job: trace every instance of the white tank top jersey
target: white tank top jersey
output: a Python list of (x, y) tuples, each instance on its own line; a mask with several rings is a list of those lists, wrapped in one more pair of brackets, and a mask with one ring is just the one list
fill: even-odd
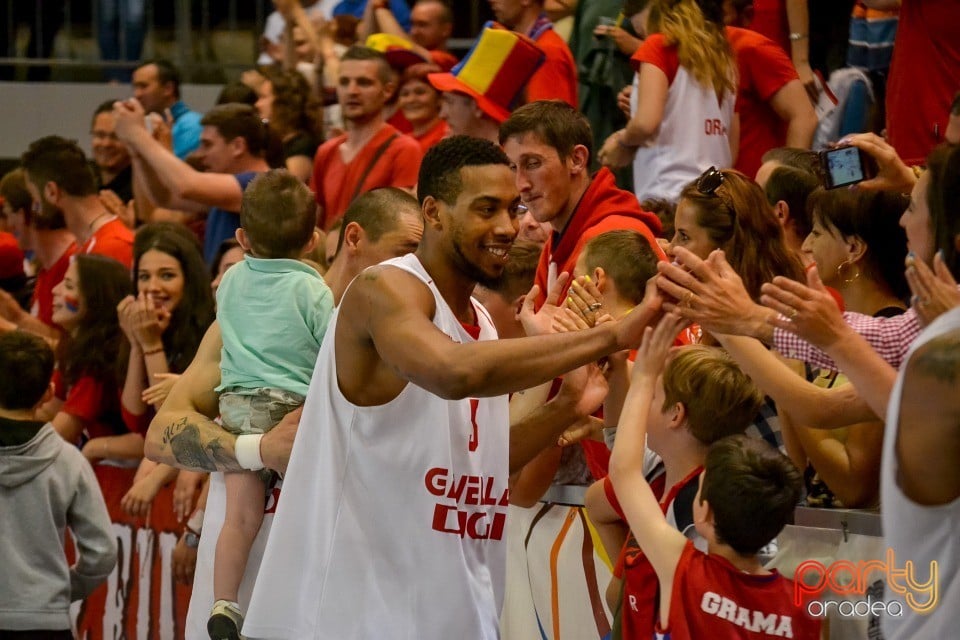
[[(648, 143), (637, 150), (633, 163), (634, 192), (639, 200), (656, 197), (676, 202), (683, 188), (711, 166), (722, 168), (732, 166), (733, 162), (729, 144), (729, 129), (733, 120), (735, 96), (728, 92), (719, 104), (713, 89), (698, 82), (680, 65), (669, 88), (662, 120), (657, 133)], [(635, 74), (631, 96), (631, 115), (636, 113), (638, 101), (638, 74)]]
[[(911, 357), (920, 346), (946, 333), (960, 329), (960, 309), (955, 309), (940, 316), (916, 339), (905, 359), (894, 385), (887, 411), (881, 471), (881, 516), (886, 546), (892, 551), (897, 570), (902, 571), (908, 561), (913, 563), (911, 578), (920, 582), (929, 581), (931, 562), (937, 562), (937, 604), (927, 614), (918, 614), (887, 585), (884, 592), (884, 600), (900, 600), (904, 616), (882, 616), (883, 633), (886, 640), (900, 640), (956, 638), (960, 627), (960, 537), (960, 497), (945, 505), (925, 506), (917, 504), (904, 495), (897, 483), (897, 460), (895, 452), (904, 374)], [(923, 605), (930, 601), (930, 596), (911, 590), (918, 605)], [(905, 584), (902, 577), (896, 583)]]
[[(328, 339), (321, 347), (279, 504), (242, 633), (251, 638), (355, 640), (493, 640), (499, 637), (498, 622), (505, 584), (509, 416), (506, 396), (480, 399), (445, 400), (411, 382), (388, 404), (368, 407), (354, 406), (342, 396), (337, 381), (335, 339)], [(404, 270), (423, 281), (436, 299), (435, 326), (457, 343), (473, 342), (414, 255), (409, 255), (382, 263)], [(495, 328), (482, 306), (473, 300), (482, 340), (497, 339)], [(335, 337), (339, 310), (332, 318), (327, 335)]]

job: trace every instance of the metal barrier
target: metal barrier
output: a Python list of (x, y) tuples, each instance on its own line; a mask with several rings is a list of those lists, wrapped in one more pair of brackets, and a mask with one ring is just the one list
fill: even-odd
[[(158, 57), (169, 59), (179, 67), (184, 82), (221, 83), (254, 64), (259, 52), (259, 41), (268, 13), (273, 10), (270, 0), (243, 2), (239, 0), (175, 0), (171, 3), (154, 0), (93, 0), (89, 3), (75, 3), (68, 0), (36, 0), (32, 4), (16, 0), (0, 0), (0, 80), (26, 79), (30, 80), (93, 81), (121, 79), (143, 59)], [(484, 15), (473, 2), (461, 17), (476, 32)], [(456, 53), (465, 52), (473, 43), (473, 38), (461, 37), (450, 40), (450, 47)], [(110, 18), (115, 30), (108, 34), (103, 29), (106, 18)], [(104, 47), (117, 53), (104, 59)], [(131, 10), (142, 14), (142, 21), (130, 16)], [(142, 39), (142, 45), (132, 42), (131, 38)]]
[[(89, 3), (74, 3), (69, 0), (37, 0), (29, 5), (19, 0), (0, 0), (0, 66), (6, 70), (0, 79), (14, 79), (11, 68), (27, 68), (27, 79), (49, 79), (55, 69), (59, 80), (101, 80), (105, 74), (109, 80), (111, 71), (122, 72), (134, 69), (142, 58), (163, 57), (171, 60), (180, 68), (184, 81), (225, 81), (224, 73), (250, 67), (258, 54), (258, 39), (263, 30), (269, 0), (258, 0), (252, 3), (235, 0), (175, 0), (172, 4), (151, 0), (93, 0)], [(108, 19), (114, 29), (109, 33), (103, 30)], [(104, 48), (111, 50), (110, 59), (103, 59)], [(131, 42), (130, 38), (141, 40), (140, 44)], [(215, 39), (223, 46), (215, 47)]]

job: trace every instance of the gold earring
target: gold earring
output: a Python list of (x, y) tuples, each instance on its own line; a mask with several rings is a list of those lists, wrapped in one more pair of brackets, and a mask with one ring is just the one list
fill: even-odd
[[(837, 267), (837, 278), (845, 285), (850, 285), (859, 279), (860, 275), (859, 267), (854, 263), (849, 260), (846, 260)], [(844, 272), (844, 267), (850, 267), (853, 269), (852, 276), (848, 277), (844, 277), (843, 270)]]

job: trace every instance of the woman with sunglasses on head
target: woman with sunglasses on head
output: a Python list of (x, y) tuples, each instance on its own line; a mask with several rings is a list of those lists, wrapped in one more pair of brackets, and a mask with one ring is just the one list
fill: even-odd
[(680, 245), (705, 260), (714, 249), (723, 249), (731, 265), (744, 281), (747, 290), (753, 299), (759, 299), (761, 284), (780, 274), (797, 280), (803, 277), (803, 269), (799, 257), (787, 247), (781, 226), (771, 211), (763, 191), (754, 181), (738, 171), (711, 167), (694, 181), (686, 185), (680, 193), (674, 221), (674, 235), (667, 252)]
[[(754, 300), (759, 300), (761, 285), (779, 274), (795, 279), (803, 277), (803, 268), (798, 255), (786, 246), (782, 227), (771, 211), (762, 189), (752, 180), (734, 169), (719, 170), (711, 167), (681, 191), (674, 222), (675, 231), (666, 253), (671, 254), (675, 247), (683, 247), (705, 260), (716, 248), (724, 250), (731, 265), (743, 280), (747, 291)], [(775, 447), (783, 447), (777, 409), (768, 396), (761, 411), (748, 430), (748, 434), (759, 436)], [(704, 336), (703, 341), (713, 343), (713, 336)], [(680, 304), (690, 304), (685, 299)]]
[(737, 68), (735, 58), (724, 33), (722, 4), (720, 0), (651, 0), (633, 3), (638, 11), (631, 19), (650, 34), (631, 59), (637, 72), (631, 97), (631, 117), (626, 127), (610, 135), (599, 152), (600, 163), (615, 168), (624, 167), (633, 160), (634, 190), (639, 200), (653, 197), (676, 201), (683, 186), (711, 164), (723, 167), (733, 166), (739, 134), (734, 108), (737, 91)]

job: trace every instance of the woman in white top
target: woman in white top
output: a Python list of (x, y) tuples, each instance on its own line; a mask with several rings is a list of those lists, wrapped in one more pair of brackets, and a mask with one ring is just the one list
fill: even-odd
[(717, 0), (652, 0), (631, 20), (642, 23), (645, 13), (647, 31), (651, 33), (631, 59), (637, 72), (631, 99), (631, 117), (626, 127), (612, 134), (603, 145), (598, 157), (604, 165), (616, 168), (626, 166), (632, 159), (634, 170), (634, 190), (639, 200), (655, 197), (676, 201), (683, 187), (710, 166), (729, 167), (733, 165), (739, 134), (734, 112), (737, 84), (736, 61), (723, 32), (721, 3)]

